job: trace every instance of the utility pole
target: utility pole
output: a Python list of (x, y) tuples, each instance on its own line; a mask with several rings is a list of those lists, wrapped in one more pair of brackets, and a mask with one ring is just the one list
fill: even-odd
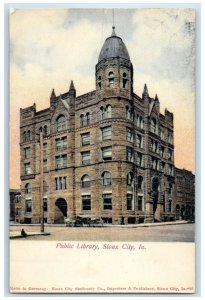
[(43, 232), (44, 232), (44, 203), (43, 198), (44, 194), (43, 185), (43, 132), (40, 132), (40, 214), (41, 224), (40, 231)]

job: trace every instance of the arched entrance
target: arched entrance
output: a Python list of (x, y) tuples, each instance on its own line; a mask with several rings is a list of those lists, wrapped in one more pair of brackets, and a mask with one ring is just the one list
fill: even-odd
[(64, 219), (65, 218), (67, 217), (67, 203), (65, 199), (61, 198), (60, 198), (56, 200), (55, 204), (55, 208), (54, 223), (57, 224), (63, 224), (65, 222)]

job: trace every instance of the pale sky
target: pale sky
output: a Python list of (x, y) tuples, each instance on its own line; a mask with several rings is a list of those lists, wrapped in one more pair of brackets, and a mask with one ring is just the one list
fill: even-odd
[[(19, 188), (20, 182), (19, 115), (19, 109), (29, 106), (35, 102), (38, 110), (49, 107), (49, 101), (52, 88), (54, 88), (57, 95), (67, 91), (72, 79), (77, 91), (77, 96), (95, 89), (95, 67), (97, 63), (99, 54), (105, 39), (112, 34), (112, 10), (104, 9), (46, 9), (26, 10), (20, 9), (11, 11), (10, 16), (10, 188)], [(180, 168), (185, 168), (194, 172), (195, 168), (194, 158), (195, 148), (194, 137), (195, 131), (195, 84), (194, 80), (195, 72), (195, 14), (193, 9), (153, 9), (115, 9), (115, 22), (116, 32), (123, 40), (128, 50), (134, 69), (134, 92), (141, 96), (144, 84), (147, 83), (150, 96), (153, 97), (158, 94), (162, 114), (165, 108), (174, 113), (175, 139), (175, 165)]]

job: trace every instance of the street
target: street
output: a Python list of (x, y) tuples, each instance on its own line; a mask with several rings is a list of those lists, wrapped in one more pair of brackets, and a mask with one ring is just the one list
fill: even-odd
[[(36, 236), (28, 236), (24, 239), (25, 238), (16, 238), (23, 240), (43, 240), (48, 241), (52, 240), (63, 241), (76, 241), (80, 240), (85, 241), (126, 241), (163, 242), (194, 242), (194, 238), (195, 224), (190, 223), (188, 224), (166, 225), (160, 226), (138, 227), (135, 228), (131, 227), (100, 227), (96, 228), (90, 227), (61, 227), (49, 225), (45, 225), (45, 232), (50, 233), (50, 235), (44, 236), (40, 235)], [(10, 230), (20, 232), (23, 227), (26, 232), (40, 232), (40, 226), (32, 226), (24, 224), (20, 226), (10, 226)]]

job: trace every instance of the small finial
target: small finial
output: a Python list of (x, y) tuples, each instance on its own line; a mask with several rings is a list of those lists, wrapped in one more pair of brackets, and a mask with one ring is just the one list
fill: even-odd
[(149, 96), (148, 89), (146, 84), (145, 82), (143, 93), (143, 95)]
[(155, 100), (159, 100), (158, 97), (157, 93), (155, 96)]
[(56, 99), (55, 91), (53, 88), (51, 94), (50, 98), (54, 99), (55, 97)]
[(75, 90), (74, 84), (72, 79), (71, 81), (69, 91), (71, 90)]

